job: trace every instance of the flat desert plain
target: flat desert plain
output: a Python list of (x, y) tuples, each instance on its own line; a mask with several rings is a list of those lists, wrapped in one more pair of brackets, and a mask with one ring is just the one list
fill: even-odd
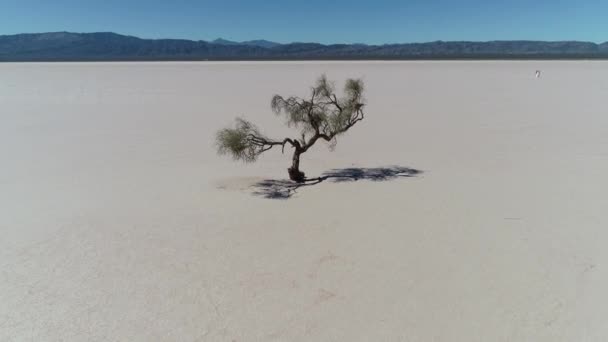
[[(0, 341), (605, 341), (608, 337), (608, 126), (608, 62), (500, 61), (492, 62), (372, 62), (106, 63), (0, 64)], [(254, 122), (270, 137), (298, 136), (269, 110), (272, 94), (307, 96), (310, 86), (323, 72), (340, 87), (347, 77), (362, 77), (366, 86), (366, 119), (340, 138), (334, 152), (321, 143), (304, 155), (300, 166), (311, 178), (332, 170), (354, 169), (361, 177), (341, 182), (329, 180), (277, 199), (264, 197), (263, 180), (285, 180), (291, 151), (270, 150), (256, 164), (241, 164), (215, 154), (214, 133), (240, 115)], [(370, 171), (398, 167), (421, 170), (411, 177), (369, 177)]]

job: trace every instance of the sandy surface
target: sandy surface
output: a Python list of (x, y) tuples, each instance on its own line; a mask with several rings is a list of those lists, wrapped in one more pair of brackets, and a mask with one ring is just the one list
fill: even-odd
[[(0, 341), (605, 341), (608, 337), (608, 194), (608, 62), (390, 62), (310, 63), (0, 64)], [(289, 131), (272, 115), (268, 104), (273, 93), (305, 95), (308, 87), (322, 71), (332, 78), (363, 77), (367, 86), (367, 119), (342, 138), (333, 154), (322, 144), (303, 156), (302, 167), (311, 177), (336, 168), (402, 166), (425, 171), (416, 177), (391, 179), (386, 181), (327, 182), (301, 189), (289, 199), (273, 200), (252, 194), (252, 185), (261, 180), (285, 178), (290, 156), (273, 150), (256, 164), (244, 166), (214, 155), (213, 134), (239, 114), (257, 122), (269, 136), (283, 137)], [(543, 77), (534, 79), (534, 70), (543, 69)]]

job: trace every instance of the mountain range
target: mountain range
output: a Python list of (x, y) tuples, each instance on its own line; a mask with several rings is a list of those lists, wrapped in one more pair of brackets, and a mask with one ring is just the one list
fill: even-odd
[(361, 60), (462, 59), (608, 59), (608, 42), (600, 44), (591, 42), (569, 41), (548, 42), (544, 41), (500, 41), (476, 42), (460, 41), (374, 45), (356, 44), (342, 44), (296, 43), (282, 44), (264, 40), (237, 42), (221, 39), (210, 41), (197, 41), (178, 39), (145, 39), (108, 32), (90, 33), (51, 32), (46, 33), (7, 35), (0, 35), (0, 61), (115, 61), (212, 60)]

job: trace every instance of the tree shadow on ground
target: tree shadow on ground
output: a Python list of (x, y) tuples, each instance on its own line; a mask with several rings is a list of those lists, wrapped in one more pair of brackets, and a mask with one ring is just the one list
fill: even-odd
[(354, 182), (363, 180), (377, 182), (381, 182), (394, 180), (402, 178), (414, 177), (420, 175), (422, 171), (410, 168), (397, 166), (389, 166), (391, 167), (369, 168), (354, 168), (334, 169), (324, 173), (321, 177), (309, 179), (304, 183), (298, 183), (288, 180), (263, 180), (253, 185), (253, 195), (263, 197), (269, 199), (280, 199), (285, 200), (290, 198), (297, 193), (297, 190), (304, 187), (314, 186), (328, 180), (335, 183)]

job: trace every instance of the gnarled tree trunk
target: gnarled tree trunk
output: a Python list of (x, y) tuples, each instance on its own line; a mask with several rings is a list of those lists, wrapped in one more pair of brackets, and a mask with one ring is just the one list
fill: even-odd
[(300, 159), (300, 155), (304, 152), (298, 147), (296, 147), (294, 151), (292, 162), (292, 166), (288, 169), (289, 176), (291, 180), (296, 182), (301, 183), (305, 182), (305, 174), (299, 170)]

